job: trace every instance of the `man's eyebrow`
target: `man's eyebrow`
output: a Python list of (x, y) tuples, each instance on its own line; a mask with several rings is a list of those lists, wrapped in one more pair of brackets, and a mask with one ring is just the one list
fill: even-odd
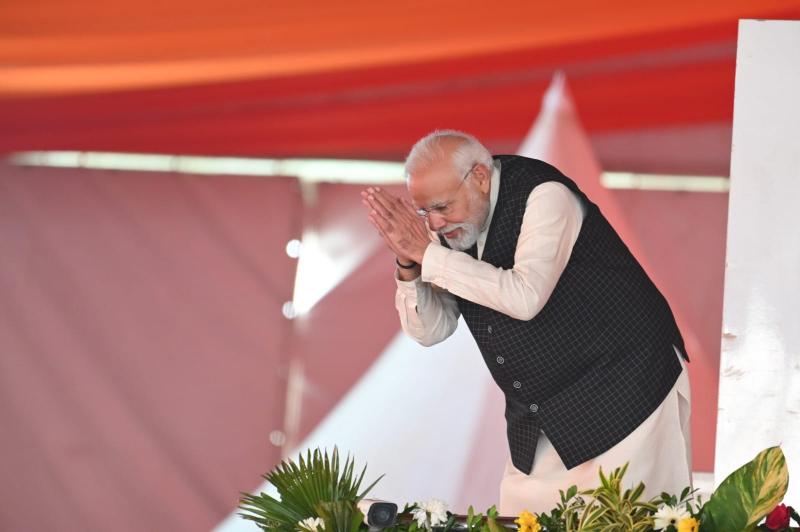
[(449, 201), (443, 200), (445, 201), (436, 201), (430, 204), (426, 209), (435, 209), (443, 207), (447, 205)]

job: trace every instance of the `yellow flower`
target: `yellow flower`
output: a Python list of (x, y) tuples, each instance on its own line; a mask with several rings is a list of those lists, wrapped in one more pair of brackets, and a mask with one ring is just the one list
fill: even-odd
[(698, 532), (699, 528), (699, 523), (695, 518), (689, 517), (681, 520), (678, 524), (677, 531), (680, 532)]
[(542, 528), (538, 521), (538, 518), (533, 514), (526, 510), (524, 510), (514, 522), (519, 525), (518, 532), (540, 532)]

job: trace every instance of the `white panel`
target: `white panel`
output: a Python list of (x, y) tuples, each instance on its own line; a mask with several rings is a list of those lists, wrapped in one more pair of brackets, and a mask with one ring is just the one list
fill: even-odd
[[(797, 216), (800, 193), (800, 30), (799, 21), (740, 21), (736, 76), (729, 217), (715, 474), (717, 484), (766, 446), (781, 444), (787, 457), (792, 478), (800, 479), (800, 233)], [(800, 484), (796, 480), (790, 484), (787, 502), (800, 500)]]

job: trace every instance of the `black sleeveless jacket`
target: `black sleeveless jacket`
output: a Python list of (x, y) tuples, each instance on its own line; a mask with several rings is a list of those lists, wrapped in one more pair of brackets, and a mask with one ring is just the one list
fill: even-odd
[[(568, 469), (599, 455), (626, 437), (656, 409), (671, 389), (682, 369), (673, 349), (674, 344), (685, 354), (684, 342), (665, 299), (597, 207), (580, 190), (575, 183), (550, 165), (535, 159), (508, 155), (495, 157), (501, 164), (500, 190), (481, 260), (504, 269), (513, 269), (514, 255), (528, 196), (535, 186), (552, 180), (563, 184), (579, 197), (587, 211), (567, 265), (544, 308), (531, 321), (518, 320), (457, 296), (458, 305), (493, 377), (505, 394), (508, 441), (514, 466), (523, 472), (530, 473), (540, 432), (544, 432)], [(477, 257), (477, 246), (467, 252)]]

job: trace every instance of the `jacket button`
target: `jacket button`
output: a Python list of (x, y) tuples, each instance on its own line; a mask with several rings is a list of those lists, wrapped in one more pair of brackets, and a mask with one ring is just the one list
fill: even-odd
[(494, 333), (493, 332), (493, 329), (491, 325), (490, 324), (487, 328), (487, 332), (490, 334)]
[(521, 388), (521, 382), (519, 381), (515, 381), (513, 382), (513, 386), (516, 390), (517, 389)]
[(531, 404), (529, 408), (532, 413), (538, 412), (539, 408), (537, 404)]
[(496, 359), (496, 362), (499, 364), (503, 364), (504, 362), (504, 358), (502, 356), (498, 356)]

